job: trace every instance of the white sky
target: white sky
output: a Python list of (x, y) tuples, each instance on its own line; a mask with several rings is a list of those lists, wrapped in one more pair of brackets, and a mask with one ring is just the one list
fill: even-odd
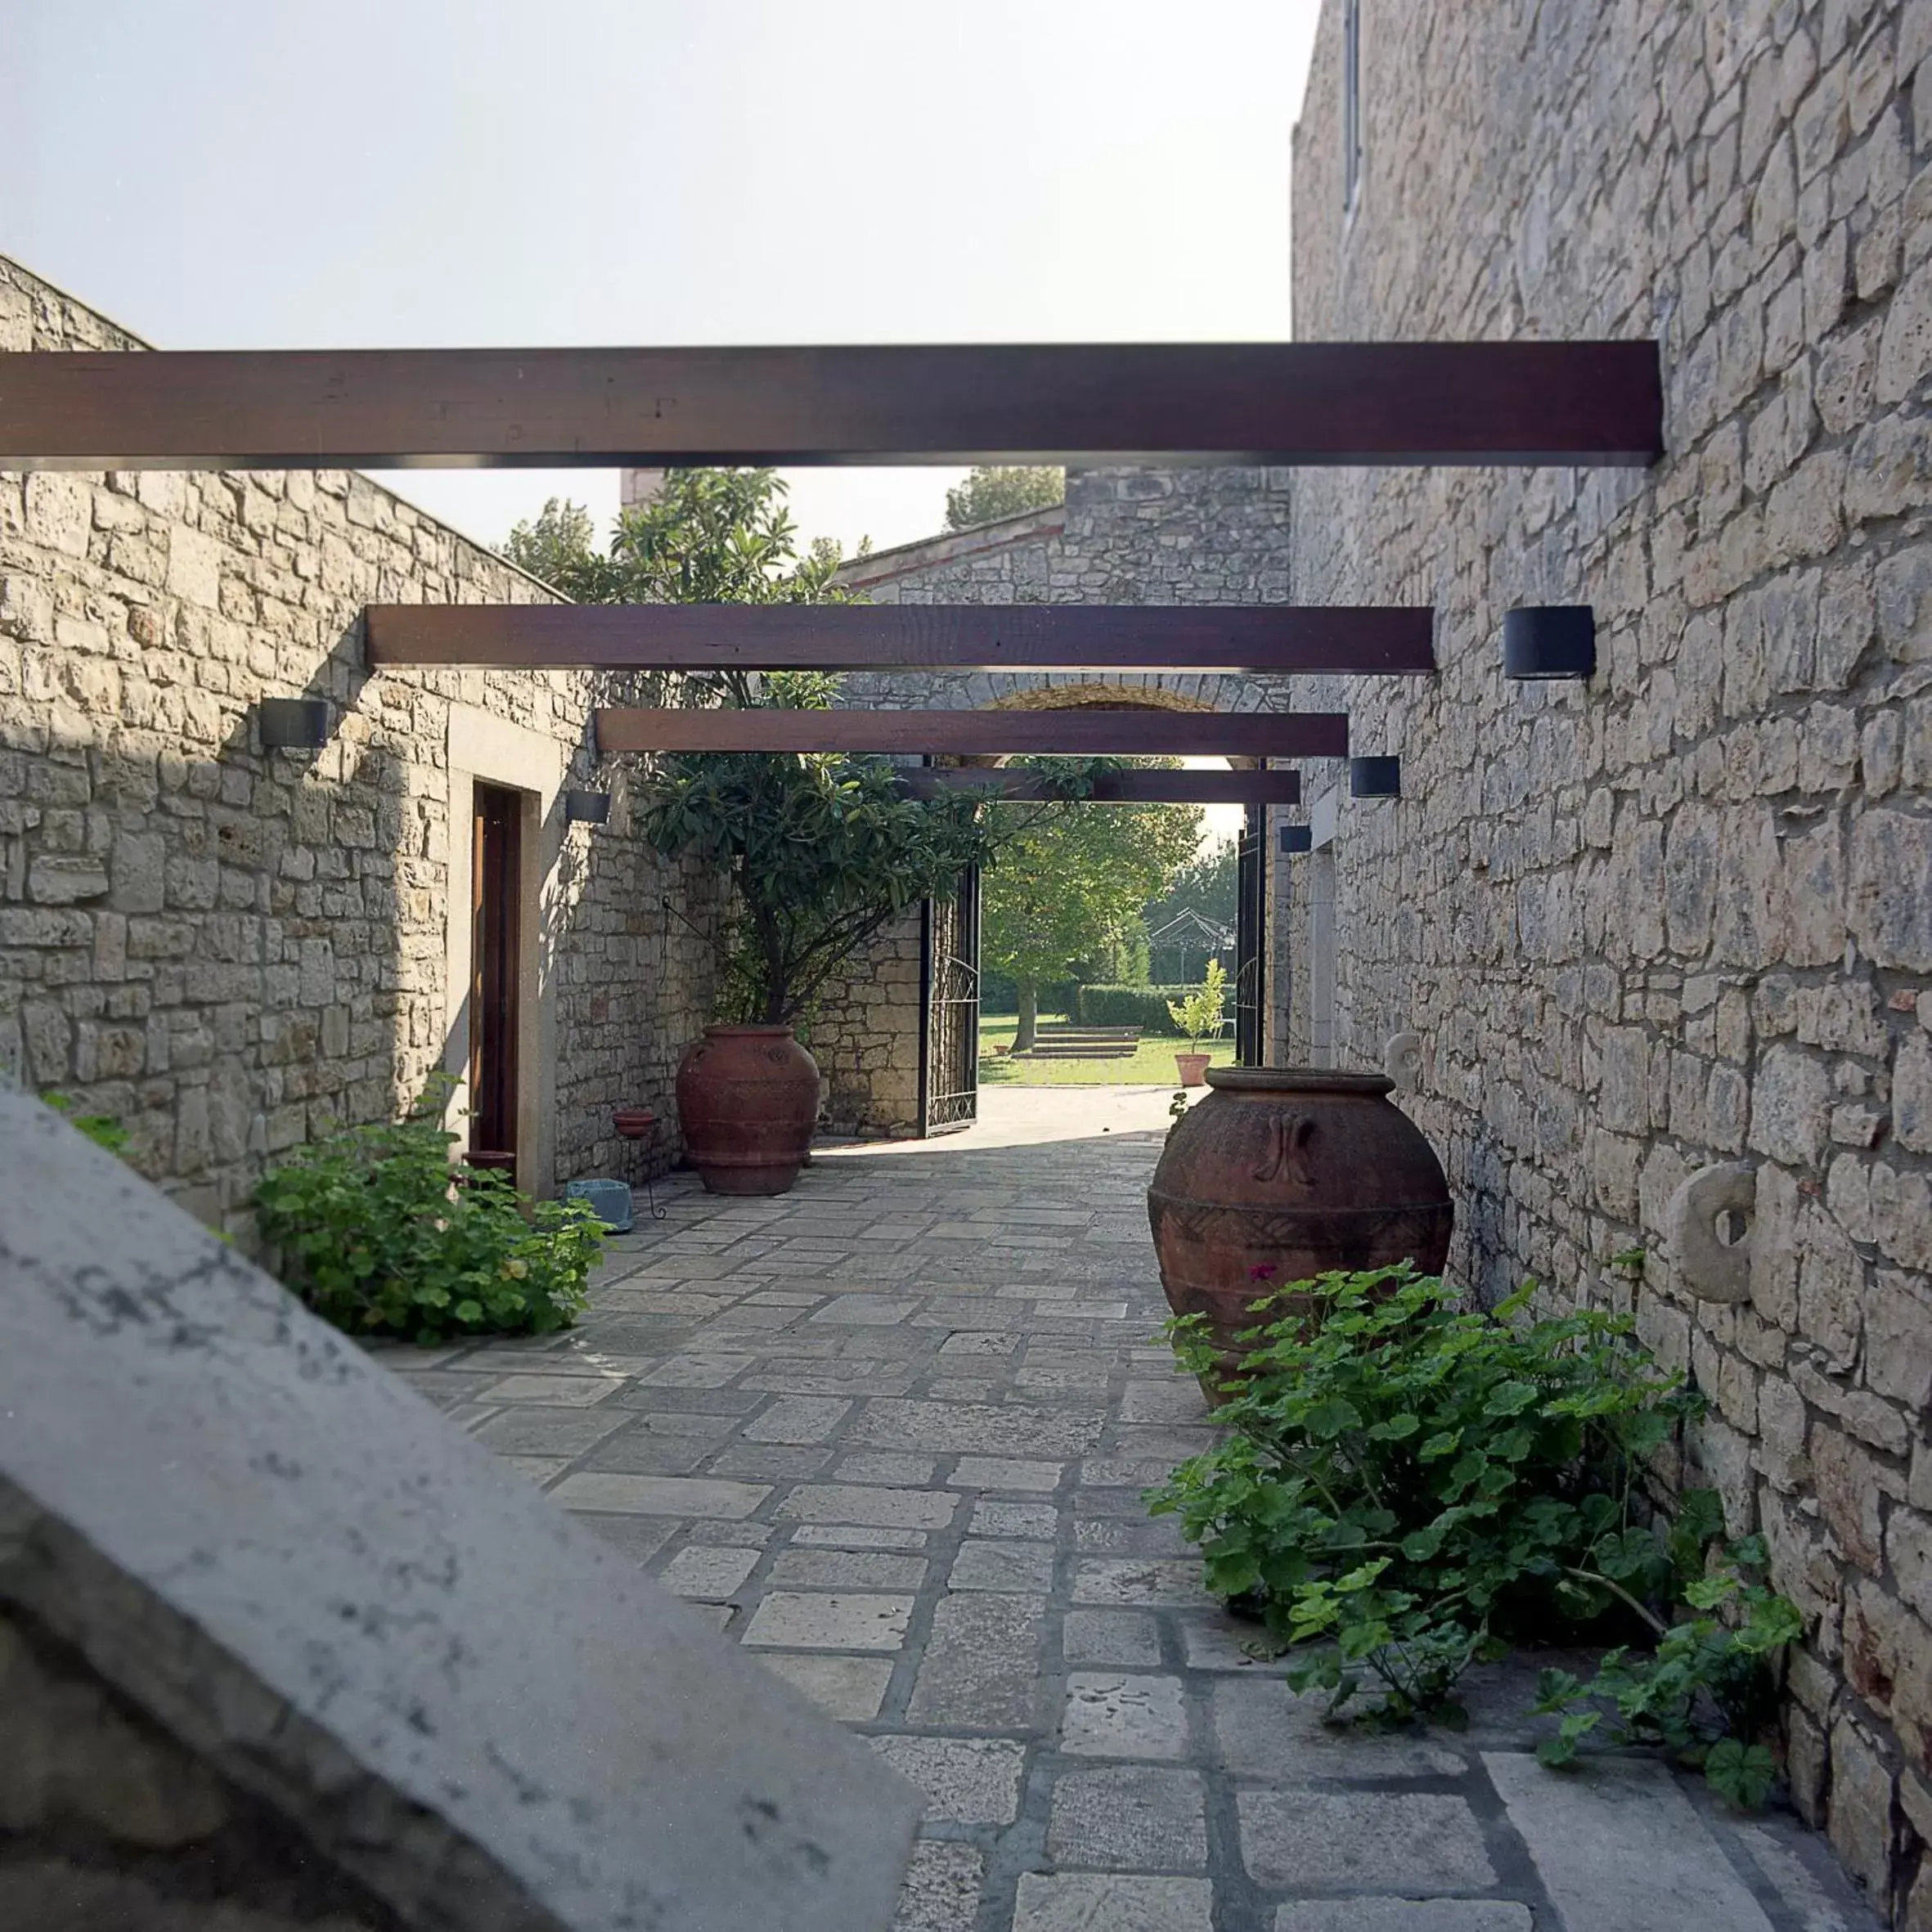
[[(1287, 334), (1289, 142), (1307, 71), (1317, 0), (0, 0), (0, 249), (163, 348), (1283, 339)], [(791, 502), (802, 535), (889, 546), (936, 532), (954, 470), (793, 472)], [(587, 501), (604, 528), (617, 506), (615, 472), (414, 473), (384, 480), (481, 540), (495, 543), (552, 493)]]

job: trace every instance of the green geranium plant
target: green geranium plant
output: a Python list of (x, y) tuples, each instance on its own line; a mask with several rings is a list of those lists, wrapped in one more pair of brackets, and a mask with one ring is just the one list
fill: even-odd
[[(1229, 1434), (1148, 1495), (1155, 1513), (1175, 1513), (1205, 1557), (1209, 1588), (1257, 1607), (1271, 1636), (1295, 1654), (1291, 1683), (1329, 1692), (1332, 1714), (1373, 1687), (1382, 1720), (1453, 1711), (1455, 1683), (1472, 1660), (1502, 1656), (1516, 1643), (1621, 1630), (1643, 1639), (1610, 1651), (1593, 1682), (1547, 1673), (1539, 1708), (1563, 1717), (1542, 1754), (1550, 1764), (1568, 1763), (1612, 1705), (1611, 1735), (1667, 1746), (1740, 1804), (1761, 1799), (1772, 1772), (1770, 1753), (1759, 1739), (1780, 1653), (1802, 1633), (1796, 1609), (1761, 1584), (1765, 1552), (1754, 1539), (1728, 1543), (1714, 1494), (1688, 1491), (1668, 1523), (1651, 1509), (1644, 1480), (1651, 1460), (1699, 1406), (1694, 1396), (1633, 1342), (1629, 1319), (1593, 1310), (1534, 1319), (1530, 1286), (1491, 1312), (1462, 1311), (1441, 1282), (1404, 1268), (1298, 1281), (1270, 1300), (1216, 1418)], [(1200, 1317), (1169, 1325), (1184, 1364), (1205, 1377), (1219, 1374), (1215, 1347)]]
[(321, 1316), (350, 1333), (434, 1343), (465, 1334), (550, 1332), (570, 1324), (584, 1305), (586, 1279), (603, 1247), (603, 1226), (582, 1201), (532, 1202), (501, 1173), (452, 1166), (449, 1148), (459, 1137), (443, 1124), (453, 1081), (437, 1075), (403, 1121), (348, 1129), (308, 1145), (261, 1181), (255, 1195), (263, 1236), (279, 1252), (281, 1278)]

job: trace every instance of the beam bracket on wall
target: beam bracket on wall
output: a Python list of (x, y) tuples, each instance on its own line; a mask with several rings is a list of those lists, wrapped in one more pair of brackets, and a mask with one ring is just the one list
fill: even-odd
[(1518, 607), (1506, 612), (1503, 629), (1503, 672), (1506, 678), (1521, 681), (1588, 680), (1595, 674), (1597, 658), (1593, 606), (1584, 604)]
[(256, 711), (259, 740), (263, 749), (318, 749), (327, 744), (329, 732), (329, 705), (326, 699), (306, 698), (263, 698), (258, 702)]

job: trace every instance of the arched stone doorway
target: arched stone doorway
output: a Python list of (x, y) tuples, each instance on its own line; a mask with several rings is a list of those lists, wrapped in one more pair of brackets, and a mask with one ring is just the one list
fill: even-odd
[[(968, 1125), (976, 1114), (981, 963), (978, 955), (981, 883), (977, 876), (963, 881), (956, 901), (928, 904), (923, 916), (920, 1018), (920, 1131), (930, 1134)], [(1121, 680), (1078, 673), (988, 674), (973, 681), (989, 687), (981, 704), (946, 707), (945, 687), (918, 694), (920, 708), (1039, 710), (1085, 708), (1191, 712), (1256, 708), (1248, 681), (1216, 675), (1164, 677), (1152, 674)], [(1267, 811), (1253, 806), (1233, 831), (1238, 854), (1234, 989), (1237, 1060), (1253, 1065), (1265, 1058), (1268, 953)], [(1007, 755), (984, 755), (946, 761), (965, 766), (999, 767), (1010, 762)], [(1256, 768), (1261, 760), (1239, 757), (1206, 761), (1224, 767)], [(1246, 705), (1216, 703), (1215, 699), (1243, 699)]]

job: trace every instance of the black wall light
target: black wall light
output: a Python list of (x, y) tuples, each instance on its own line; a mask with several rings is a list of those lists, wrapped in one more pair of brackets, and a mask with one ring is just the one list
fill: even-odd
[(317, 699), (268, 699), (259, 700), (257, 708), (258, 729), (263, 749), (314, 749), (326, 745), (329, 732), (329, 708), (326, 700)]
[(564, 793), (566, 822), (573, 824), (603, 824), (609, 821), (612, 795), (606, 792), (570, 789)]
[(1312, 827), (1307, 825), (1283, 824), (1278, 829), (1278, 851), (1283, 856), (1310, 853), (1313, 848)]
[(1503, 628), (1503, 668), (1505, 676), (1516, 681), (1586, 680), (1593, 676), (1597, 663), (1593, 606), (1584, 604), (1518, 607), (1506, 613)]
[(1350, 760), (1350, 796), (1357, 798), (1380, 798), (1400, 797), (1400, 757), (1394, 756), (1352, 757)]

